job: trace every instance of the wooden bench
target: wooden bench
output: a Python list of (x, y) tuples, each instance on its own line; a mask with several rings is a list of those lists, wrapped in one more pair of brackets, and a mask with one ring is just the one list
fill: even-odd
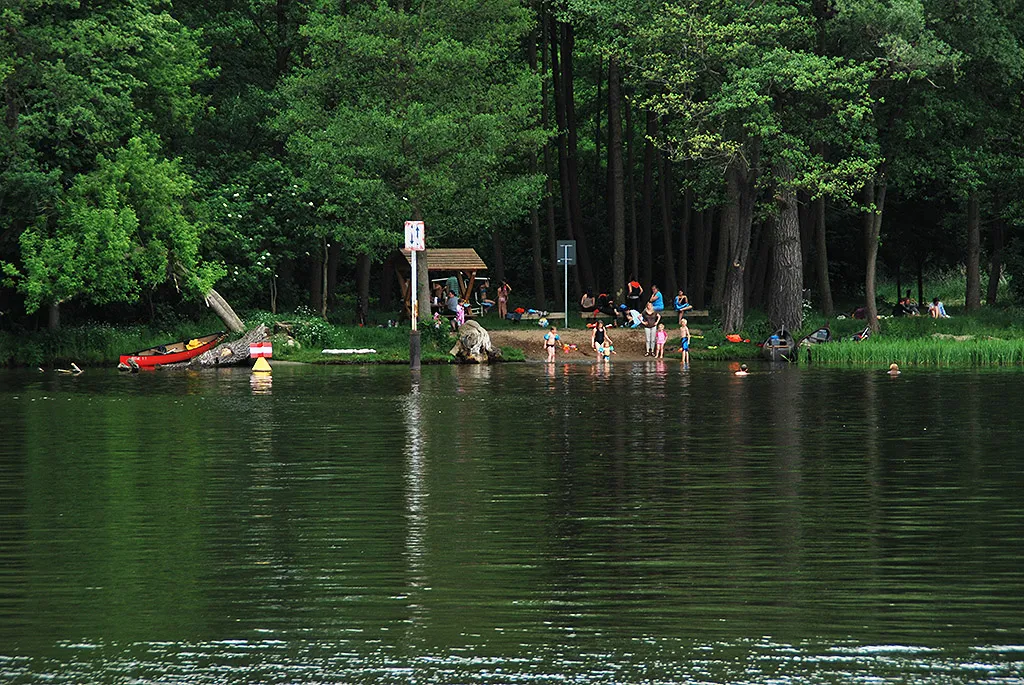
[(525, 313), (521, 315), (520, 320), (538, 320), (543, 317), (549, 320), (565, 320), (565, 312), (550, 312), (546, 314), (541, 314), (536, 312), (534, 313)]
[(614, 316), (603, 312), (597, 311), (584, 311), (580, 313), (580, 318), (586, 320), (592, 320), (599, 319), (603, 320), (616, 318)]
[[(709, 310), (703, 310), (689, 309), (682, 312), (684, 318), (704, 318), (709, 317)], [(675, 310), (671, 310), (677, 314), (680, 312), (675, 312)]]

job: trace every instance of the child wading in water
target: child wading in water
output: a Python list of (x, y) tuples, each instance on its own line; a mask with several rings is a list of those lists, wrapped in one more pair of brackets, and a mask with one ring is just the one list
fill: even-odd
[(664, 348), (668, 338), (668, 334), (665, 328), (665, 324), (661, 323), (658, 326), (655, 338), (656, 345), (655, 358), (664, 358)]
[(600, 360), (606, 361), (610, 361), (610, 356), (615, 353), (614, 348), (611, 344), (607, 337), (604, 342), (598, 349), (598, 355)]
[(548, 332), (544, 334), (544, 343), (547, 353), (547, 363), (555, 363), (555, 349), (560, 340), (556, 327), (552, 327)]
[(688, 326), (687, 318), (680, 318), (681, 328), (681, 352), (682, 354), (681, 359), (683, 364), (689, 364), (690, 332)]

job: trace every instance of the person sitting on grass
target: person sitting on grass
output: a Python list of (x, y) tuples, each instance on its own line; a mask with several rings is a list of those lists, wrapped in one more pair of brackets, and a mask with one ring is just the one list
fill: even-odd
[(929, 315), (933, 318), (951, 318), (946, 312), (943, 304), (938, 297), (935, 297), (929, 307)]

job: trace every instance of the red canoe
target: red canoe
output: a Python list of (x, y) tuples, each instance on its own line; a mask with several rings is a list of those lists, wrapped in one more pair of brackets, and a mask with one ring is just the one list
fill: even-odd
[(186, 361), (214, 347), (227, 335), (223, 332), (219, 332), (190, 340), (164, 344), (129, 354), (121, 355), (119, 361), (119, 367), (130, 368), (134, 365), (140, 367), (150, 367)]

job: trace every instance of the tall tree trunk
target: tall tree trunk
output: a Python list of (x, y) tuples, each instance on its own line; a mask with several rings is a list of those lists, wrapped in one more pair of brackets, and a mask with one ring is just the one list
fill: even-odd
[(321, 251), (321, 273), (320, 282), (321, 286), (320, 309), (320, 316), (325, 319), (327, 315), (328, 301), (328, 277), (329, 255), (329, 246), (325, 237), (324, 238)]
[(506, 280), (503, 250), (503, 245), (499, 234), (496, 230), (492, 232), (492, 243), (494, 256), (495, 276), (499, 285)]
[(919, 305), (923, 306), (925, 301), (924, 297), (923, 282), (923, 258), (920, 251), (916, 251), (916, 277), (918, 294), (917, 301)]
[(604, 76), (604, 70), (603, 55), (599, 53), (596, 77), (596, 86), (595, 113), (594, 117), (595, 127), (594, 143), (595, 147), (595, 182), (596, 190), (595, 197), (600, 197), (608, 195), (607, 190), (601, 193), (600, 181), (601, 183), (601, 149), (602, 145), (601, 124), (602, 108), (603, 104), (602, 99), (602, 83)]
[(863, 193), (864, 205), (870, 209), (864, 215), (863, 221), (866, 252), (866, 263), (865, 286), (867, 316), (868, 324), (872, 331), (877, 333), (879, 329), (876, 295), (876, 278), (877, 258), (881, 224), (887, 187), (885, 177), (879, 176), (866, 184)]
[(588, 238), (582, 211), (580, 196), (578, 153), (578, 138), (574, 99), (574, 26), (569, 23), (561, 23), (562, 38), (561, 51), (563, 76), (562, 87), (567, 128), (567, 148), (570, 198), (570, 202), (573, 219), (573, 226), (577, 243), (577, 277), (585, 288), (593, 288), (597, 286), (592, 267)]
[(323, 270), (321, 264), (322, 259), (319, 250), (311, 252), (308, 263), (310, 273), (309, 288), (309, 305), (312, 310), (318, 313), (322, 310), (323, 276)]
[[(566, 240), (577, 240), (575, 223), (576, 218), (572, 210), (570, 172), (567, 133), (567, 109), (565, 99), (565, 90), (562, 84), (564, 78), (561, 72), (559, 58), (559, 22), (552, 16), (550, 21), (552, 78), (558, 136), (557, 135), (558, 151), (559, 179)], [(576, 291), (580, 292), (580, 273), (578, 268), (571, 270), (575, 281)], [(557, 255), (552, 264), (556, 279), (562, 278), (562, 269), (558, 268)], [(577, 241), (577, 257), (579, 257), (579, 245)]]
[[(630, 261), (628, 270), (630, 279), (639, 278), (640, 249), (638, 239), (638, 226), (636, 205), (635, 178), (635, 133), (632, 112), (632, 106), (628, 98), (623, 98), (625, 103), (627, 157), (625, 173), (626, 177), (626, 191), (629, 208), (630, 223), (629, 228)], [(618, 284), (618, 288), (625, 288), (625, 284)]]
[(706, 294), (706, 284), (712, 244), (714, 220), (714, 209), (709, 207), (698, 212), (694, 226), (695, 231), (694, 250), (694, 274), (690, 286), (689, 298), (695, 308), (702, 309), (707, 307)]
[[(689, 248), (691, 229), (693, 194), (689, 182), (684, 190), (682, 214), (680, 221), (679, 250), (677, 262), (678, 278), (678, 287), (689, 295)], [(687, 178), (689, 175), (689, 162), (686, 166)]]
[(531, 227), (531, 248), (532, 266), (531, 270), (533, 278), (534, 302), (535, 309), (544, 310), (546, 301), (542, 257), (541, 229), (537, 207), (531, 207), (530, 213)]
[(379, 302), (381, 311), (391, 311), (393, 300), (395, 273), (394, 259), (390, 257), (384, 261), (381, 277)]
[(770, 235), (770, 229), (762, 223), (756, 229), (752, 229), (751, 250), (748, 259), (748, 267), (746, 271), (747, 305), (749, 309), (761, 307), (764, 302), (766, 288), (770, 270), (772, 241)]
[(727, 333), (736, 332), (742, 328), (745, 315), (744, 304), (744, 273), (749, 256), (751, 228), (753, 215), (757, 157), (756, 149), (752, 156), (754, 163), (751, 167), (746, 161), (736, 158), (727, 170), (727, 189), (731, 219), (727, 224), (723, 221), (723, 226), (728, 225), (728, 259), (726, 267), (725, 289), (722, 300), (723, 324), (723, 331)]
[[(546, 303), (543, 268), (541, 232), (538, 207), (534, 204), (530, 210), (532, 272), (534, 296), (534, 306), (539, 310), (545, 309)], [(529, 67), (534, 74), (538, 73), (537, 44), (537, 36), (532, 31), (527, 44), (527, 55)], [(530, 171), (536, 175), (538, 164), (537, 153), (531, 150), (530, 157)], [(495, 287), (501, 286), (500, 281), (496, 281)], [(546, 102), (542, 106), (546, 107)], [(546, 88), (546, 79), (544, 83)]]
[(620, 77), (617, 58), (613, 55), (609, 59), (609, 86), (608, 90), (609, 138), (608, 152), (611, 181), (612, 215), (611, 219), (613, 236), (613, 281), (612, 292), (616, 303), (625, 303), (625, 285), (626, 281), (625, 268), (626, 253), (625, 238), (625, 210), (624, 175), (622, 153), (622, 131), (620, 85)]
[(664, 277), (662, 288), (669, 298), (674, 297), (677, 290), (676, 284), (672, 235), (673, 223), (671, 215), (671, 208), (667, 177), (669, 173), (668, 165), (662, 153), (658, 150), (657, 154), (658, 166), (658, 183), (661, 212), (664, 253)]
[[(553, 297), (555, 302), (563, 302), (563, 294), (557, 261), (557, 243), (554, 183), (554, 171), (551, 147), (551, 142), (547, 141), (543, 148), (543, 160), (546, 183), (546, 221)], [(542, 48), (542, 72), (544, 76), (542, 80), (542, 125), (546, 130), (550, 125), (549, 82), (546, 76), (548, 68), (549, 43), (543, 39), (544, 32), (542, 28), (540, 41)]]
[(646, 137), (644, 151), (644, 163), (642, 198), (642, 221), (640, 241), (641, 247), (641, 281), (645, 290), (645, 294), (649, 294), (652, 281), (652, 266), (653, 258), (652, 235), (654, 191), (654, 177), (655, 153), (653, 139), (656, 134), (657, 116), (653, 111), (647, 110), (646, 115)]
[(1003, 235), (1004, 227), (1001, 219), (995, 222), (992, 226), (992, 248), (990, 256), (989, 277), (986, 298), (986, 303), (990, 305), (996, 304), (998, 293), (998, 289), (1002, 268)]
[(967, 277), (965, 307), (968, 312), (974, 312), (979, 310), (981, 305), (980, 264), (980, 209), (979, 192), (975, 188), (968, 197), (967, 225), (968, 239), (966, 273)]
[(338, 276), (341, 252), (341, 243), (336, 240), (329, 245), (328, 252), (328, 265), (327, 272), (326, 289), (328, 296), (328, 303), (331, 307), (335, 304), (336, 300), (335, 294), (337, 290)]
[(796, 193), (792, 186), (794, 175), (792, 167), (787, 163), (776, 164), (774, 176), (777, 180), (776, 196), (776, 215), (770, 223), (772, 247), (768, 294), (768, 315), (773, 328), (785, 327), (793, 332), (802, 326), (802, 314), (803, 264), (801, 255), (802, 239)]
[(799, 191), (797, 195), (800, 244), (802, 263), (802, 272), (806, 280), (803, 287), (811, 288), (811, 275), (812, 265), (811, 261), (816, 227), (815, 223), (817, 218), (814, 212), (814, 208), (809, 196), (805, 191)]
[(51, 303), (48, 307), (48, 330), (51, 332), (56, 332), (61, 329), (60, 310), (60, 303)]
[(737, 221), (738, 211), (738, 198), (734, 204), (731, 197), (719, 213), (719, 226), (714, 278), (711, 302), (713, 308), (720, 309), (723, 305), (726, 277), (728, 269), (731, 227)]
[(366, 325), (368, 320), (368, 310), (369, 290), (371, 271), (371, 259), (369, 254), (361, 251), (357, 256), (357, 303), (356, 314), (357, 322), (361, 325)]
[(830, 286), (829, 268), (826, 237), (825, 200), (821, 197), (814, 201), (814, 210), (817, 217), (815, 222), (816, 234), (816, 247), (815, 251), (818, 294), (819, 304), (826, 319), (831, 319), (834, 315), (834, 308)]

